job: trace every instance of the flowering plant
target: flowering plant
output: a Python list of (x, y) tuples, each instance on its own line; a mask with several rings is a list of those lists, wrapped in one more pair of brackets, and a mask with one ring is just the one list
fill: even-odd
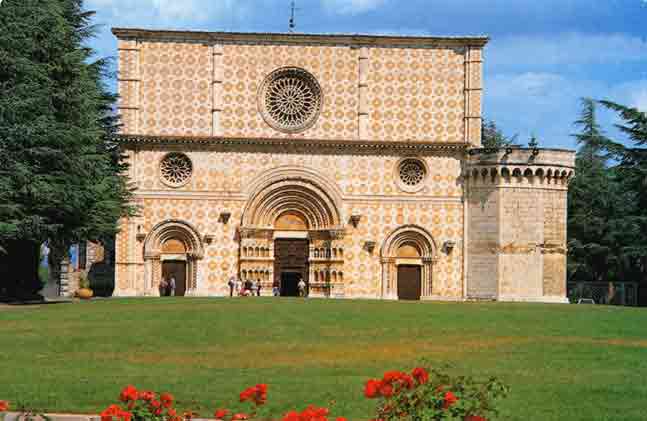
[(495, 416), (497, 412), (494, 406), (495, 400), (507, 394), (507, 387), (492, 377), (484, 382), (479, 382), (467, 377), (453, 377), (436, 370), (430, 371), (419, 366), (410, 373), (395, 371), (386, 372), (382, 379), (370, 379), (365, 383), (364, 396), (370, 399), (379, 399), (375, 421), (389, 421), (405, 419), (411, 421), (457, 420), (464, 421), (487, 421), (488, 417)]
[(171, 394), (167, 393), (158, 394), (151, 391), (138, 391), (134, 386), (129, 385), (122, 390), (119, 397), (125, 408), (115, 404), (111, 405), (100, 413), (101, 421), (178, 421), (191, 419), (194, 415), (190, 412), (185, 412), (181, 417), (173, 406), (174, 402), (174, 398)]

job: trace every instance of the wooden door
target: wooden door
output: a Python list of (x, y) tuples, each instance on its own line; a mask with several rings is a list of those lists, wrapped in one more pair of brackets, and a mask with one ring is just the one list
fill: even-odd
[(175, 291), (175, 296), (184, 296), (186, 292), (186, 276), (187, 272), (186, 267), (186, 262), (182, 261), (164, 261), (162, 271), (163, 279), (169, 280), (172, 275), (175, 279), (176, 286)]
[(308, 285), (308, 263), (309, 245), (308, 240), (292, 239), (279, 239), (275, 240), (274, 253), (275, 260), (274, 265), (274, 273), (275, 281), (281, 285), (281, 295), (284, 293), (292, 292), (292, 285), (296, 277), (300, 277)]
[(401, 300), (420, 300), (421, 296), (421, 266), (403, 265), (398, 266), (397, 284), (398, 298)]

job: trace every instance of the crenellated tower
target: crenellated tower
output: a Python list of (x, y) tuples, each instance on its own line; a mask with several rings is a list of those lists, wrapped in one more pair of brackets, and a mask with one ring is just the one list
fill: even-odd
[(474, 149), (470, 151), (464, 165), (464, 172), (467, 198), (466, 217), (467, 256), (466, 297), (474, 299), (494, 299), (502, 301), (566, 302), (566, 256), (567, 196), (568, 184), (574, 173), (574, 152), (565, 150), (509, 147), (500, 149)]

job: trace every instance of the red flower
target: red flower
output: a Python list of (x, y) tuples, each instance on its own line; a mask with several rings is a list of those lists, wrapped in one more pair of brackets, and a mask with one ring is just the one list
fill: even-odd
[(246, 389), (240, 393), (240, 402), (243, 402), (251, 400), (257, 405), (262, 405), (266, 402), (267, 398), (267, 384), (259, 384), (257, 385)]
[(171, 408), (169, 408), (167, 412), (168, 416), (172, 417), (176, 417), (177, 413), (175, 409)]
[(446, 392), (444, 396), (443, 409), (447, 409), (453, 405), (458, 401), (458, 398), (450, 391)]
[(118, 405), (112, 405), (100, 413), (101, 421), (112, 421), (114, 416), (123, 421), (130, 421), (132, 416), (131, 412), (123, 411)]
[(161, 405), (160, 401), (156, 400), (154, 400), (150, 402), (150, 406), (151, 412), (156, 409), (160, 409)]
[(348, 420), (344, 417), (337, 417), (336, 421), (346, 421)]
[(487, 419), (483, 417), (479, 416), (471, 415), (472, 416), (468, 416), (464, 417), (464, 421), (487, 421)]
[(378, 397), (380, 387), (381, 387), (382, 382), (379, 380), (373, 379), (369, 379), (366, 383), (365, 385), (364, 394), (366, 398), (371, 399)]
[(247, 420), (249, 419), (249, 416), (247, 414), (241, 413), (236, 413), (238, 414), (234, 414), (232, 418), (232, 421)]
[(387, 398), (393, 396), (394, 392), (392, 385), (388, 383), (382, 383), (379, 389), (379, 391), (382, 396)]
[(138, 393), (135, 387), (131, 385), (127, 385), (121, 392), (120, 395), (120, 401), (125, 402), (137, 400), (138, 396)]
[(148, 401), (152, 401), (154, 398), (155, 400), (155, 393), (151, 391), (142, 391), (138, 393), (138, 399)]
[(160, 399), (164, 407), (168, 408), (172, 405), (174, 398), (171, 394), (167, 393), (163, 393), (160, 395)]
[(423, 368), (418, 367), (413, 369), (412, 374), (413, 377), (419, 385), (425, 384), (427, 383), (429, 379), (429, 375), (427, 371)]
[(227, 416), (228, 415), (230, 411), (227, 409), (217, 409), (214, 414), (215, 418), (220, 420)]
[(284, 417), (283, 416), (283, 421), (300, 421), (300, 416), (298, 412), (294, 411), (289, 411), (291, 412), (286, 413)]
[(3, 412), (8, 411), (9, 407), (9, 402), (4, 400), (0, 400), (0, 412)]

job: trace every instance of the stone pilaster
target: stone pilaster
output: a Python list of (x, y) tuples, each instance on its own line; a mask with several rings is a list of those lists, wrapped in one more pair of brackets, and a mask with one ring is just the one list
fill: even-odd
[(140, 133), (143, 129), (140, 125), (140, 92), (141, 88), (140, 61), (141, 52), (139, 42), (135, 39), (120, 39), (118, 45), (119, 62), (118, 77), (118, 92), (120, 97), (118, 103), (118, 111), (121, 116), (121, 120), (122, 126), (120, 131), (124, 134), (133, 134)]
[(363, 47), (359, 49), (359, 81), (358, 90), (359, 94), (358, 115), (358, 129), (359, 127), (358, 138), (361, 140), (365, 140), (369, 139), (369, 115), (368, 94), (369, 52), (368, 47)]
[(221, 120), (222, 106), (222, 86), (224, 77), (223, 64), (223, 59), (224, 49), (222, 44), (217, 44), (212, 46), (212, 53), (213, 57), (212, 61), (213, 65), (212, 100), (212, 136), (222, 136), (223, 133), (220, 120)]
[(465, 142), (477, 147), (481, 145), (482, 97), (483, 86), (482, 85), (482, 47), (471, 47), (466, 47), (465, 58)]

